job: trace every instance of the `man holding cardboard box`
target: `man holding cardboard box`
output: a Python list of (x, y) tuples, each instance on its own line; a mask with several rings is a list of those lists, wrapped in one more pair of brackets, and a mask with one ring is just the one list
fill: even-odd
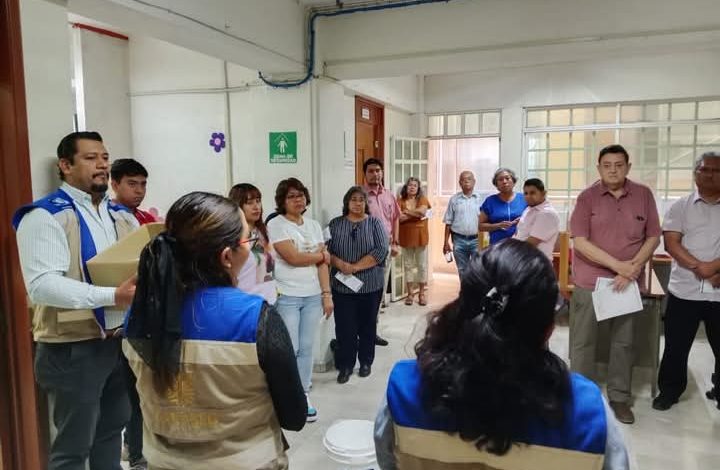
[(63, 137), (57, 149), (61, 188), (49, 195), (17, 211), (13, 220), (16, 229), (20, 261), (28, 294), (33, 306), (33, 333), (36, 343), (35, 372), (38, 383), (47, 392), (53, 408), (52, 415), (58, 433), (51, 446), (48, 470), (84, 470), (87, 460), (91, 470), (120, 470), (121, 432), (130, 415), (121, 359), (120, 331), (124, 316), (123, 308), (131, 304), (135, 289), (135, 279), (129, 279), (116, 287), (103, 287), (92, 284), (86, 262), (139, 226), (135, 218), (125, 207), (113, 204), (107, 197), (109, 157), (98, 132), (76, 132)]

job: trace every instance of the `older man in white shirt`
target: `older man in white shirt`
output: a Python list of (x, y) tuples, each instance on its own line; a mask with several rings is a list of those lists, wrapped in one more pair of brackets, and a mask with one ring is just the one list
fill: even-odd
[(75, 132), (63, 138), (58, 147), (58, 165), (63, 183), (57, 191), (18, 210), (14, 217), (20, 261), (27, 290), (33, 306), (33, 335), (36, 342), (35, 371), (37, 382), (47, 393), (53, 405), (52, 417), (57, 433), (50, 450), (47, 470), (85, 470), (88, 463), (90, 470), (120, 470), (121, 431), (130, 416), (121, 357), (121, 336), (124, 308), (131, 303), (135, 289), (134, 278), (117, 287), (93, 285), (85, 262), (139, 225), (127, 207), (114, 205), (106, 194), (108, 186), (108, 153), (98, 132)]
[(676, 201), (667, 212), (663, 224), (663, 232), (666, 250), (674, 258), (668, 288), (669, 292), (664, 324), (665, 346), (658, 379), (660, 394), (653, 400), (653, 409), (664, 411), (673, 406), (685, 390), (687, 383), (687, 361), (700, 321), (704, 322), (709, 342), (717, 362), (720, 357), (720, 152), (709, 152), (702, 155), (696, 163), (694, 171), (696, 191)]
[(559, 234), (560, 221), (558, 213), (547, 199), (544, 183), (539, 178), (532, 178), (525, 181), (523, 189), (525, 200), (528, 206), (521, 215), (514, 238), (530, 243), (541, 251), (552, 261), (554, 247)]

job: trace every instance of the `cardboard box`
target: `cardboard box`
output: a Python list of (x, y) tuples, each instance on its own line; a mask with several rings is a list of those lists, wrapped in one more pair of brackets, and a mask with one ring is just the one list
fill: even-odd
[(141, 252), (146, 245), (156, 236), (165, 230), (165, 223), (154, 223), (144, 225), (135, 231), (129, 234), (88, 261), (87, 265), (93, 285), (107, 287), (116, 287), (136, 273)]

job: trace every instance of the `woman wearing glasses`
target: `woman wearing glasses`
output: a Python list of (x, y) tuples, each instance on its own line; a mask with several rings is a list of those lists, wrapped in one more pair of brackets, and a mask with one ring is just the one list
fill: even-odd
[(262, 195), (259, 189), (250, 183), (241, 183), (232, 187), (229, 194), (229, 198), (238, 204), (244, 214), (248, 226), (250, 255), (240, 271), (238, 278), (238, 288), (245, 292), (260, 295), (270, 304), (275, 305), (277, 298), (277, 286), (273, 276), (274, 264), (272, 249), (270, 245), (266, 226), (263, 221)]
[(247, 231), (243, 214), (234, 202), (214, 194), (195, 192), (181, 197), (171, 206), (166, 219), (166, 231), (158, 236), (143, 250), (138, 267), (137, 291), (125, 326), (127, 340), (122, 348), (136, 376), (145, 429), (144, 452), (151, 470), (198, 468), (213, 470), (232, 468), (286, 469), (288, 465), (281, 428), (297, 431), (305, 425), (307, 404), (300, 380), (290, 337), (278, 313), (258, 296), (246, 294), (236, 288), (238, 273), (249, 255)]
[[(329, 269), (330, 256), (325, 247), (321, 228), (318, 222), (303, 215), (310, 202), (310, 194), (301, 181), (295, 178), (287, 178), (278, 184), (275, 195), (277, 216), (267, 223), (270, 242), (277, 254), (275, 274), (279, 295), (277, 302), (277, 310), (285, 322), (293, 343), (303, 388), (307, 396), (311, 385), (313, 358), (313, 345), (318, 324), (323, 312), (328, 319), (333, 311), (333, 301), (330, 290)], [(317, 411), (308, 398), (307, 422), (314, 422), (317, 418)]]
[(332, 295), (336, 308), (335, 325), (337, 344), (336, 355), (336, 367), (339, 371), (337, 382), (344, 385), (352, 374), (357, 359), (360, 364), (358, 376), (366, 377), (370, 374), (375, 352), (376, 319), (383, 293), (384, 275), (384, 262), (387, 256), (389, 243), (381, 221), (369, 215), (366, 192), (359, 186), (354, 186), (348, 190), (343, 199), (343, 215), (332, 220), (329, 225), (331, 238), (327, 246), (331, 255)]
[(494, 174), (492, 181), (493, 185), (498, 189), (498, 193), (487, 197), (480, 208), (479, 221), (479, 231), (489, 232), (489, 239), (491, 245), (507, 238), (511, 238), (515, 234), (518, 222), (527, 205), (522, 193), (517, 193), (513, 190), (517, 180), (515, 172), (507, 168), (500, 168)]

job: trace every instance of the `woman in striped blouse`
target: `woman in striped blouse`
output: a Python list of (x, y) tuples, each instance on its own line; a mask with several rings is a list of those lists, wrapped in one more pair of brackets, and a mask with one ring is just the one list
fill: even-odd
[(337, 382), (342, 384), (347, 382), (352, 374), (356, 359), (360, 362), (359, 377), (367, 377), (370, 373), (375, 351), (376, 319), (383, 291), (383, 270), (389, 244), (381, 221), (369, 215), (366, 192), (359, 186), (354, 186), (348, 190), (343, 199), (343, 215), (332, 220), (329, 225), (331, 238), (327, 246), (331, 256), (331, 286), (335, 311), (336, 336), (337, 340), (336, 359), (336, 366), (339, 371)]

